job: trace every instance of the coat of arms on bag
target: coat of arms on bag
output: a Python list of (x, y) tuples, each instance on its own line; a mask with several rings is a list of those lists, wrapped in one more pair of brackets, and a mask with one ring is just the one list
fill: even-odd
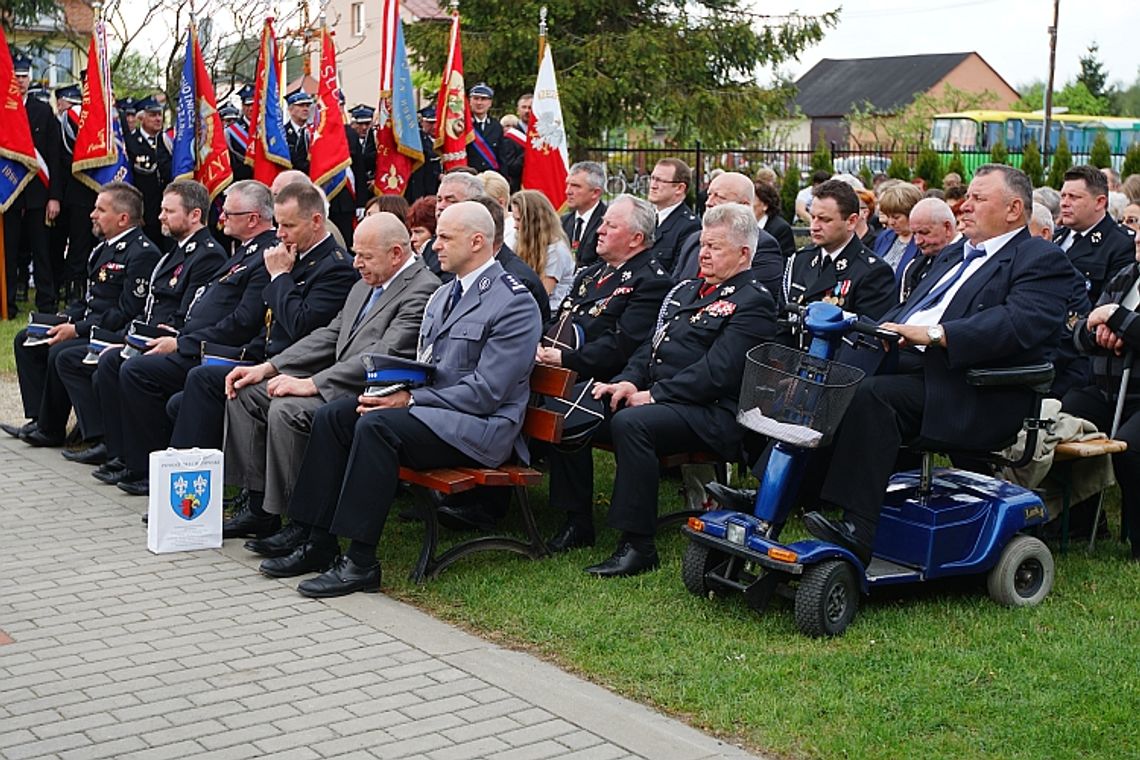
[(184, 471), (171, 473), (170, 490), (170, 504), (176, 514), (187, 521), (193, 520), (200, 516), (208, 507), (210, 499), (210, 481), (211, 473), (207, 469), (198, 471)]

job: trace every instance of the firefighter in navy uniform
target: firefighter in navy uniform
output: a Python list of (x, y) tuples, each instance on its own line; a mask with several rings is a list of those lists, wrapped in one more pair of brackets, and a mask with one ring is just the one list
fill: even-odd
[(406, 200), (411, 204), (420, 198), (426, 196), (435, 196), (438, 190), (442, 171), (441, 157), (435, 153), (433, 143), (436, 126), (436, 112), (434, 106), (429, 105), (419, 110), (420, 135), (424, 156), (424, 162), (409, 178), (405, 194)]
[[(24, 347), (25, 331), (19, 331), (13, 343), (25, 415), (34, 421), (21, 428), (4, 424), (4, 430), (34, 445), (57, 446), (62, 444), (68, 416), (73, 405), (64, 381), (69, 365), (82, 363), (93, 326), (120, 333), (143, 308), (150, 275), (159, 257), (157, 248), (141, 231), (142, 198), (136, 189), (124, 183), (108, 183), (100, 195), (101, 202), (93, 220), (103, 240), (92, 253), (88, 266), (88, 282), (84, 298), (69, 305), (65, 311), (72, 323), (57, 329), (58, 338), (51, 346)], [(88, 421), (84, 413), (89, 410), (75, 405), (81, 428)], [(87, 378), (87, 397), (91, 397), (89, 371)]]
[(347, 135), (355, 184), (356, 206), (362, 209), (373, 195), (372, 186), (376, 168), (377, 150), (372, 122), (374, 117), (374, 108), (361, 104), (350, 110), (350, 123), (347, 128)]
[[(182, 330), (190, 306), (200, 287), (206, 285), (226, 262), (227, 256), (206, 225), (209, 197), (205, 187), (194, 181), (180, 180), (169, 184), (162, 198), (162, 224), (172, 243), (172, 249), (163, 255), (149, 276), (149, 291), (145, 305), (137, 320), (151, 327), (165, 326), (174, 330)], [(122, 478), (123, 468), (110, 466), (122, 455), (123, 439), (123, 406), (130, 401), (120, 396), (120, 369), (125, 360), (119, 351), (105, 351), (100, 355), (94, 382), (109, 461), (94, 474), (101, 481), (110, 483), (119, 482), (113, 476)]]
[(1065, 174), (1061, 194), (1061, 226), (1056, 229), (1053, 240), (1066, 254), (1073, 265), (1085, 279), (1090, 303), (1095, 304), (1099, 301), (1104, 285), (1123, 269), (1130, 266), (1134, 258), (1133, 237), (1127, 230), (1119, 226), (1107, 212), (1108, 185), (1104, 174), (1097, 168), (1086, 165), (1071, 167)]
[[(853, 189), (843, 181), (829, 180), (816, 188), (812, 205), (811, 237), (814, 244), (795, 253), (789, 261), (784, 280), (784, 301), (789, 304), (804, 305), (819, 301), (833, 303), (848, 311), (877, 320), (897, 303), (897, 287), (891, 267), (867, 250), (853, 232), (858, 219), (859, 200)], [(805, 337), (794, 334), (795, 320), (784, 323), (777, 339), (788, 345), (794, 345)]]
[(57, 106), (68, 105), (57, 114), (61, 136), (60, 168), (62, 188), (62, 204), (60, 214), (50, 232), (53, 261), (63, 261), (60, 283), (64, 302), (72, 302), (84, 299), (88, 272), (88, 258), (97, 241), (92, 232), (90, 216), (95, 204), (96, 190), (82, 183), (71, 171), (75, 139), (79, 124), (81, 93), (77, 85), (56, 89)]
[[(630, 576), (656, 568), (659, 562), (654, 541), (657, 517), (660, 456), (678, 452), (711, 451), (728, 461), (739, 459), (744, 430), (736, 423), (737, 403), (747, 350), (768, 340), (775, 334), (776, 301), (750, 270), (758, 230), (751, 209), (740, 204), (724, 204), (706, 212), (702, 235), (701, 278), (684, 281), (667, 293), (656, 320), (652, 338), (640, 346), (620, 372), (610, 382), (593, 387), (593, 398), (604, 401), (611, 413), (594, 433), (595, 439), (612, 441), (617, 466), (609, 512), (609, 524), (621, 533), (617, 548), (608, 559), (585, 570), (598, 577)], [(551, 459), (550, 504), (567, 510), (567, 522), (556, 539), (564, 548), (593, 545), (593, 479), (566, 478)]]
[(467, 161), (469, 166), (479, 172), (492, 170), (503, 173), (502, 146), (504, 138), (503, 129), (499, 121), (490, 115), (495, 91), (483, 81), (471, 87), (468, 95), (474, 139), (467, 147)]
[[(233, 109), (234, 114), (232, 119), (226, 124), (225, 131), (226, 142), (230, 152), (231, 166), (235, 182), (252, 178), (252, 167), (244, 163), (250, 139), (250, 124), (244, 114), (228, 104), (219, 108), (219, 114), (224, 109)], [(246, 110), (247, 104), (252, 106), (253, 94), (253, 88), (248, 83), (237, 92), (243, 104), (242, 112)]]
[(293, 169), (308, 174), (310, 163), (309, 153), (310, 149), (309, 118), (313, 101), (311, 96), (301, 89), (290, 94), (286, 98), (288, 109), (289, 117), (285, 124), (285, 136)]
[(136, 106), (140, 125), (135, 131), (124, 137), (132, 171), (133, 183), (142, 193), (144, 198), (144, 230), (149, 238), (165, 251), (169, 251), (175, 242), (163, 235), (162, 226), (159, 220), (160, 206), (164, 189), (171, 180), (172, 160), (169, 138), (163, 131), (163, 107), (154, 97), (147, 97), (137, 102)]

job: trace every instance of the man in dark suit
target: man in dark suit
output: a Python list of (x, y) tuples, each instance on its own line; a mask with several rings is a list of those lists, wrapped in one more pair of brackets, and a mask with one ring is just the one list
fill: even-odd
[(935, 198), (924, 198), (913, 207), (909, 216), (909, 222), (919, 253), (906, 264), (901, 279), (900, 301), (905, 301), (921, 281), (929, 272), (937, 256), (949, 246), (963, 247), (965, 239), (957, 229), (957, 221), (952, 210), (943, 200)]
[(374, 193), (372, 186), (376, 170), (377, 150), (372, 122), (374, 117), (374, 108), (361, 104), (352, 109), (350, 113), (351, 122), (347, 131), (348, 141), (355, 183), (356, 206), (362, 209)]
[(147, 97), (137, 103), (139, 127), (125, 138), (126, 146), (131, 163), (133, 183), (142, 192), (144, 199), (144, 233), (164, 251), (170, 250), (173, 241), (164, 235), (159, 217), (161, 201), (165, 187), (171, 181), (172, 159), (169, 139), (163, 131), (163, 107), (154, 97)]
[(289, 116), (285, 126), (285, 136), (293, 169), (308, 174), (310, 163), (309, 155), (310, 143), (309, 124), (310, 112), (313, 101), (311, 96), (301, 89), (290, 94), (286, 98)]
[[(224, 131), (227, 144), (229, 149), (234, 180), (239, 181), (252, 178), (252, 167), (244, 162), (250, 139), (250, 124), (237, 108), (227, 102), (219, 107), (219, 115), (224, 111), (232, 115), (228, 118), (223, 114)], [(252, 100), (252, 86), (247, 84), (239, 92), (239, 97), (245, 98), (248, 89), (248, 97)]]
[(263, 363), (231, 370), (225, 378), (226, 394), (227, 441), (225, 447), (227, 483), (249, 490), (248, 506), (224, 524), (224, 537), (251, 536), (263, 540), (253, 541), (246, 547), (264, 556), (286, 556), (294, 550), (302, 537), (294, 526), (277, 535), (305, 450), (314, 414), (323, 404), (360, 395), (364, 389), (363, 354), (387, 354), (413, 358), (424, 307), (429, 296), (440, 286), (439, 280), (413, 257), (407, 229), (394, 215), (382, 213), (364, 218), (354, 232), (354, 266), (362, 276), (350, 292), (342, 310), (327, 326), (321, 327)]
[[(482, 205), (464, 202), (447, 208), (439, 219), (435, 246), (444, 268), (455, 276), (451, 284), (440, 287), (428, 302), (420, 329), (418, 359), (435, 367), (431, 385), (380, 397), (345, 398), (323, 406), (314, 417), (312, 434), (289, 507), (290, 518), (309, 531), (306, 540), (287, 557), (264, 560), (260, 572), (275, 577), (291, 577), (315, 571), (324, 573), (299, 585), (298, 592), (309, 597), (334, 597), (358, 591), (375, 592), (380, 588), (380, 567), (376, 557), (377, 544), (398, 489), (398, 467), (499, 466), (513, 454), (526, 461), (528, 454), (521, 432), (528, 400), (534, 348), (542, 331), (537, 309), (524, 286), (503, 270), (492, 255), (493, 220)], [(339, 557), (338, 536), (352, 540), (346, 554)]]
[[(50, 233), (53, 260), (64, 260), (64, 276), (62, 284), (66, 300), (73, 301), (83, 300), (88, 272), (88, 258), (97, 241), (92, 231), (90, 215), (94, 208), (97, 191), (76, 178), (72, 171), (72, 162), (75, 139), (79, 124), (80, 106), (76, 104), (59, 113), (58, 118), (61, 138), (62, 209)], [(71, 97), (80, 98), (77, 87), (72, 87)], [(133, 110), (134, 101), (129, 99)]]
[(605, 170), (599, 163), (584, 160), (571, 166), (566, 183), (566, 204), (569, 210), (562, 218), (562, 225), (579, 268), (589, 266), (597, 262), (598, 230), (608, 207), (601, 199), (605, 184)]
[(28, 94), (31, 78), (31, 59), (21, 55), (13, 59), (15, 79), (25, 100), (25, 108), (36, 152), (44, 165), (39, 174), (31, 178), (3, 215), (5, 256), (9, 318), (15, 315), (16, 287), (18, 283), (17, 269), (23, 250), (30, 251), (36, 290), (36, 310), (53, 314), (59, 307), (59, 283), (54, 281), (55, 270), (62, 270), (62, 260), (57, 264), (52, 261), (48, 227), (60, 213), (64, 170), (60, 163), (61, 137), (58, 122), (49, 105)]
[[(621, 532), (617, 548), (608, 559), (585, 570), (598, 577), (629, 577), (658, 567), (655, 539), (659, 482), (659, 457), (666, 454), (710, 449), (731, 462), (739, 456), (743, 433), (736, 421), (737, 404), (746, 352), (775, 334), (776, 300), (753, 275), (751, 264), (758, 230), (752, 208), (729, 202), (707, 212), (702, 237), (701, 278), (680, 283), (669, 292), (658, 315), (652, 340), (643, 343), (613, 380), (593, 386), (594, 399), (608, 399), (612, 414), (594, 433), (597, 439), (613, 441), (617, 468), (609, 511), (609, 524)], [(569, 477), (555, 456), (551, 461), (550, 504), (567, 510), (570, 524), (577, 525), (577, 546), (592, 541), (593, 478)]]
[(481, 81), (469, 90), (468, 96), (474, 139), (467, 147), (467, 165), (479, 172), (493, 170), (502, 173), (503, 160), (502, 155), (503, 130), (501, 124), (490, 115), (494, 94), (493, 89)]
[(672, 271), (683, 243), (692, 232), (699, 230), (701, 224), (685, 202), (692, 180), (692, 172), (685, 162), (676, 158), (664, 158), (656, 164), (650, 177), (648, 199), (657, 209), (658, 223), (652, 252), (655, 259), (668, 271)]
[[(263, 251), (261, 267), (225, 266), (216, 271), (213, 279), (193, 296), (178, 337), (164, 337), (151, 340), (147, 353), (124, 364), (118, 373), (123, 421), (122, 459), (131, 474), (118, 482), (119, 488), (131, 494), (147, 493), (149, 453), (167, 447), (173, 429), (165, 410), (168, 399), (183, 387), (188, 372), (199, 364), (206, 343), (239, 348), (253, 340), (264, 326), (264, 354), (273, 355), (329, 321), (342, 307), (347, 293), (358, 278), (344, 252), (325, 229), (323, 195), (311, 184), (294, 183), (283, 188), (272, 200), (273, 217), (277, 222), (278, 245)], [(272, 198), (263, 184), (251, 181), (242, 185), (232, 202), (251, 205), (265, 215)]]
[[(25, 347), (26, 329), (16, 334), (14, 351), (25, 415), (34, 421), (22, 427), (3, 425), (4, 430), (33, 444), (57, 446), (63, 442), (68, 415), (74, 404), (84, 439), (93, 440), (101, 436), (101, 425), (96, 430), (89, 405), (73, 400), (66, 385), (68, 368), (74, 363), (81, 363), (86, 353), (92, 327), (98, 326), (110, 331), (122, 331), (143, 308), (149, 276), (158, 259), (158, 250), (141, 231), (143, 200), (137, 189), (124, 183), (109, 183), (98, 196), (92, 222), (103, 242), (92, 253), (86, 299), (71, 304), (66, 311), (72, 321), (51, 328), (49, 345)], [(92, 397), (89, 371), (86, 375), (86, 398)]]
[(1134, 256), (1133, 239), (1107, 213), (1108, 180), (1101, 171), (1092, 166), (1081, 165), (1070, 168), (1065, 174), (1061, 195), (1061, 226), (1055, 231), (1054, 240), (1067, 255), (1075, 268), (1086, 278), (1090, 303), (1097, 303), (1105, 283), (1121, 270), (1131, 264)]
[(811, 534), (848, 548), (866, 562), (871, 558), (883, 496), (901, 446), (916, 439), (933, 445), (984, 450), (1000, 449), (1014, 439), (1026, 417), (1036, 413), (1032, 390), (1015, 387), (978, 387), (967, 384), (966, 371), (971, 368), (1028, 365), (1047, 359), (1063, 327), (1071, 280), (1071, 266), (1055, 245), (1030, 235), (1026, 226), (1032, 205), (1032, 186), (1023, 172), (1001, 165), (986, 165), (976, 170), (960, 214), (967, 241), (961, 256), (942, 254), (908, 301), (886, 313), (882, 327), (900, 333), (897, 367), (894, 372), (865, 378), (860, 385), (836, 434), (832, 459), (821, 493), (824, 500), (843, 507), (843, 520), (831, 520), (814, 511), (804, 517)]
[[(758, 228), (758, 238), (751, 267), (756, 278), (778, 299), (786, 265), (786, 261), (775, 238)], [(706, 208), (710, 209), (725, 203), (736, 203), (746, 205), (751, 209), (754, 195), (754, 183), (745, 175), (733, 172), (724, 172), (710, 182), (707, 192)], [(685, 240), (674, 266), (672, 274), (674, 281), (679, 282), (699, 276), (699, 257), (701, 245), (701, 230), (697, 229)]]
[(754, 186), (755, 198), (753, 204), (760, 229), (772, 235), (777, 241), (781, 251), (786, 258), (791, 257), (796, 249), (794, 233), (790, 224), (781, 214), (781, 201), (778, 187), (766, 181), (755, 181)]
[[(899, 301), (893, 269), (865, 248), (854, 233), (858, 220), (859, 201), (853, 189), (843, 181), (829, 180), (817, 185), (812, 205), (811, 234), (813, 245), (798, 251), (788, 263), (783, 290), (784, 302), (802, 305), (822, 300), (839, 305), (846, 310), (877, 320)], [(780, 341), (790, 345), (799, 341), (793, 324), (788, 324), (779, 335)]]

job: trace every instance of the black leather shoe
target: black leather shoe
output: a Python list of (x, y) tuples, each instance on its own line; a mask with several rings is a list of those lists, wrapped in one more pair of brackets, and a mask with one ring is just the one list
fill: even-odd
[(34, 447), (59, 447), (63, 445), (65, 440), (65, 436), (46, 433), (41, 430), (38, 427), (20, 439)]
[(656, 549), (649, 553), (641, 552), (628, 543), (622, 543), (609, 558), (602, 563), (585, 568), (585, 572), (597, 577), (628, 577), (659, 568), (660, 563)]
[(38, 422), (34, 420), (22, 425), (18, 425), (6, 423), (0, 423), (0, 430), (8, 434), (13, 437), (21, 439), (34, 430), (38, 429)]
[(77, 451), (69, 450), (61, 452), (63, 457), (69, 461), (90, 465), (101, 465), (107, 462), (108, 453), (105, 444), (101, 442), (82, 450)]
[(121, 490), (130, 495), (139, 496), (145, 496), (149, 494), (149, 481), (147, 477), (129, 470), (123, 470), (123, 476), (114, 484)]
[(94, 478), (106, 484), (113, 485), (121, 480), (123, 474), (126, 470), (125, 464), (121, 459), (116, 457), (109, 460), (91, 473)]
[(314, 572), (324, 572), (332, 565), (338, 556), (339, 548), (336, 542), (318, 544), (312, 541), (306, 541), (296, 547), (288, 556), (266, 559), (260, 563), (259, 571), (266, 576), (277, 578), (293, 577)]
[(737, 489), (718, 482), (705, 483), (704, 489), (707, 495), (720, 506), (725, 509), (751, 513), (754, 509), (757, 495), (757, 491), (753, 489)]
[(442, 505), (437, 511), (438, 520), (441, 525), (450, 529), (460, 531), (472, 531), (487, 532), (493, 530), (496, 525), (496, 518), (487, 513), (483, 507), (477, 504), (469, 505)]
[(244, 548), (253, 553), (269, 558), (287, 557), (298, 547), (307, 540), (310, 531), (304, 526), (295, 522), (291, 522), (275, 533), (265, 538), (252, 539), (244, 544)]
[(380, 591), (381, 572), (379, 563), (363, 568), (357, 565), (346, 556), (339, 556), (329, 570), (318, 577), (301, 582), (298, 586), (298, 591), (301, 595), (312, 598), (326, 598), (343, 596), (358, 591), (373, 593)]
[(223, 523), (223, 538), (261, 538), (270, 536), (278, 532), (281, 527), (281, 520), (279, 515), (256, 515), (246, 505)]
[(862, 543), (856, 536), (854, 526), (850, 522), (829, 520), (820, 513), (813, 511), (805, 514), (803, 519), (806, 528), (810, 534), (824, 541), (835, 544), (852, 552), (865, 565), (869, 564), (872, 554), (871, 548)]
[(585, 528), (576, 523), (568, 522), (547, 542), (547, 548), (552, 553), (562, 553), (577, 548), (595, 546), (595, 534), (592, 528)]

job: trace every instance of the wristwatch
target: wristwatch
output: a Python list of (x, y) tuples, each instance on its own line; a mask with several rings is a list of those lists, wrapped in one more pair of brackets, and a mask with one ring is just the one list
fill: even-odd
[(409, 391), (408, 402), (407, 400), (406, 408), (410, 408), (414, 406), (415, 402), (415, 400)]
[(927, 330), (927, 336), (931, 345), (941, 346), (944, 336), (943, 328), (939, 325), (929, 326)]

